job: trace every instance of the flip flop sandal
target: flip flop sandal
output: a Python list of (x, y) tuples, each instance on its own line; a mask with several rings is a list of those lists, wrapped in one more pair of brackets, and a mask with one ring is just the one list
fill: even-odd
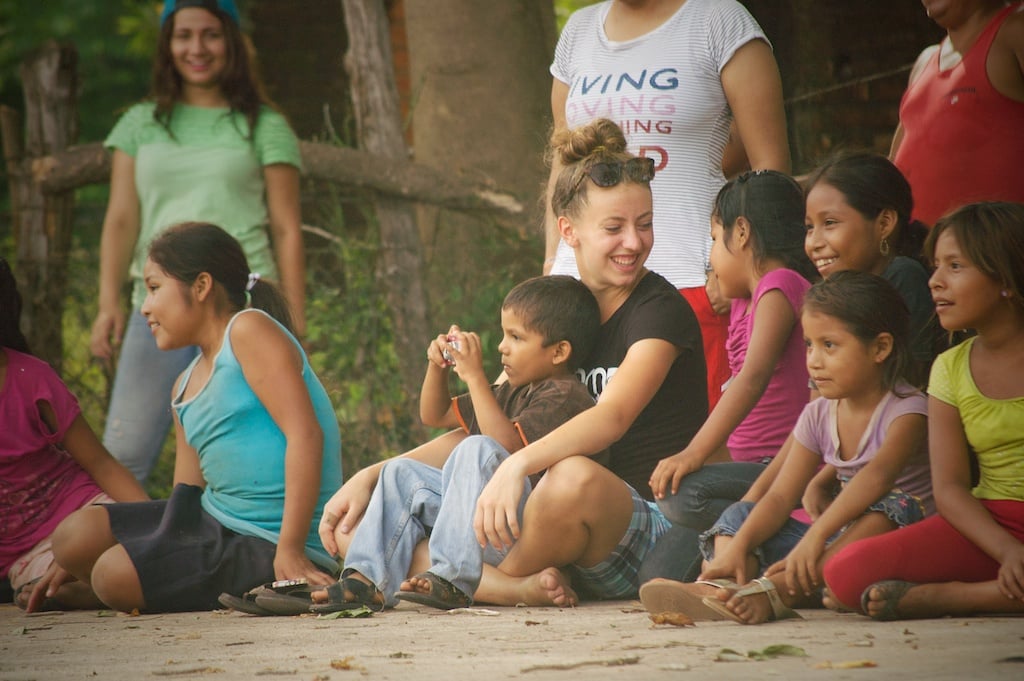
[[(703, 601), (704, 596), (692, 590), (689, 584), (670, 579), (658, 578), (647, 582), (640, 587), (639, 594), (642, 603), (648, 612), (655, 614), (665, 612), (681, 613), (694, 621), (720, 621), (726, 618), (717, 611), (707, 606)], [(698, 580), (695, 584), (703, 584), (721, 588), (739, 588), (737, 584), (724, 580)]]
[(276, 614), (259, 606), (255, 602), (256, 595), (253, 589), (239, 597), (225, 592), (220, 594), (218, 598), (218, 602), (225, 607), (243, 613), (260, 616), (268, 616)]
[(430, 593), (422, 593), (415, 591), (399, 591), (394, 594), (396, 598), (406, 601), (443, 610), (449, 610), (466, 607), (472, 604), (472, 599), (449, 581), (430, 572), (419, 573), (415, 578), (427, 581), (430, 585)]
[(357, 609), (365, 606), (377, 612), (383, 611), (386, 605), (383, 596), (377, 588), (353, 577), (345, 577), (326, 588), (328, 600), (322, 603), (313, 603), (307, 607), (307, 611), (318, 614), (324, 614)]
[[(766, 594), (771, 608), (771, 614), (767, 620), (768, 622), (794, 618), (803, 619), (798, 613), (783, 602), (774, 583), (768, 578), (762, 577), (754, 580), (746, 586), (735, 591), (733, 595), (741, 597), (759, 594)], [(724, 603), (716, 598), (706, 597), (703, 600), (704, 604), (728, 618), (742, 624), (748, 624), (728, 609)]]
[(897, 611), (899, 602), (910, 588), (918, 585), (914, 583), (900, 580), (883, 580), (875, 583), (866, 588), (861, 596), (861, 609), (864, 614), (868, 614), (867, 604), (870, 600), (870, 592), (877, 588), (884, 596), (884, 606), (878, 614), (868, 616), (879, 621), (890, 621), (907, 619)]
[(310, 613), (309, 609), (312, 604), (311, 591), (322, 588), (309, 585), (305, 579), (277, 581), (263, 587), (256, 593), (254, 598), (256, 606), (270, 612), (272, 615), (290, 616)]
[[(290, 615), (307, 613), (311, 602), (309, 593), (312, 589), (304, 579), (284, 580), (264, 584), (249, 590), (240, 596), (223, 593), (217, 598), (220, 604), (243, 613), (261, 616)], [(298, 604), (302, 604), (303, 608), (298, 608)], [(300, 596), (304, 591), (305, 597)]]

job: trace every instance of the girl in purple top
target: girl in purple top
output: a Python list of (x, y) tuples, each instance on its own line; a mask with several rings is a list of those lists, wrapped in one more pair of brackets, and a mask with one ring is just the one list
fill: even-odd
[[(731, 507), (701, 539), (706, 562), (701, 578), (715, 582), (658, 584), (659, 600), (675, 602), (673, 608), (699, 620), (724, 616), (747, 625), (798, 616), (791, 608), (821, 606), (824, 561), (848, 543), (915, 523), (933, 511), (926, 438), (927, 398), (905, 380), (912, 363), (908, 343), (908, 310), (896, 290), (880, 276), (844, 270), (813, 286), (805, 297), (802, 321), (805, 338), (807, 369), (822, 396), (805, 407), (793, 431), (793, 442), (777, 476), (758, 503), (741, 502)], [(809, 526), (789, 516), (809, 485), (824, 479), (815, 475), (823, 462), (840, 490)]]
[[(686, 449), (657, 463), (649, 484), (662, 512), (673, 522), (699, 532), (707, 529), (729, 505), (740, 499), (784, 444), (809, 396), (800, 313), (801, 302), (815, 270), (803, 251), (803, 191), (791, 177), (776, 171), (758, 171), (741, 176), (727, 183), (717, 195), (711, 221), (712, 250), (709, 258), (722, 295), (733, 300), (727, 345), (732, 376), (726, 384), (721, 399)], [(728, 457), (732, 462), (704, 465)]]

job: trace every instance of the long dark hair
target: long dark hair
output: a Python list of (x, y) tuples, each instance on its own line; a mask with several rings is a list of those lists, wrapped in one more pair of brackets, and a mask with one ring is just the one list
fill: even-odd
[(866, 272), (846, 270), (836, 273), (812, 285), (805, 296), (803, 309), (833, 317), (843, 323), (850, 333), (865, 343), (870, 343), (883, 333), (889, 333), (893, 339), (892, 351), (883, 363), (883, 384), (886, 390), (895, 392), (898, 385), (903, 382), (920, 387), (922, 378), (910, 351), (910, 312), (901, 295), (885, 278)]
[(840, 151), (831, 156), (809, 174), (804, 184), (808, 194), (819, 182), (831, 186), (843, 194), (847, 203), (868, 220), (873, 220), (884, 210), (893, 210), (897, 216), (897, 225), (889, 239), (895, 253), (923, 261), (922, 253), (923, 243), (928, 231), (923, 223), (911, 220), (913, 200), (910, 184), (900, 170), (884, 156), (873, 152), (861, 151)]
[(200, 222), (184, 222), (167, 229), (151, 243), (148, 257), (168, 275), (187, 284), (192, 284), (201, 273), (208, 273), (224, 291), (227, 311), (232, 313), (249, 306), (266, 311), (294, 335), (290, 310), (287, 302), (276, 286), (263, 279), (257, 279), (250, 283), (250, 269), (239, 242), (221, 228), (213, 224)]
[[(231, 112), (242, 113), (248, 124), (248, 130), (242, 133), (250, 141), (253, 137), (261, 106), (274, 107), (266, 95), (255, 66), (251, 47), (234, 19), (220, 8), (205, 10), (214, 14), (221, 22), (227, 49), (225, 70), (219, 86), (228, 102)], [(175, 12), (161, 26), (152, 74), (150, 98), (155, 102), (154, 119), (171, 134), (170, 127), (175, 105), (180, 102), (183, 90), (182, 78), (175, 67), (171, 48), (176, 16)]]
[(726, 183), (720, 190), (715, 199), (712, 216), (721, 222), (726, 245), (738, 218), (743, 217), (751, 224), (751, 245), (755, 263), (759, 267), (768, 258), (777, 258), (788, 268), (796, 271), (809, 281), (815, 281), (820, 276), (805, 252), (804, 245), (806, 231), (804, 194), (800, 186), (791, 176), (772, 170), (758, 170), (744, 173)]
[(20, 328), (20, 318), (22, 310), (22, 298), (18, 290), (16, 281), (8, 262), (0, 256), (0, 346), (7, 347), (20, 352), (31, 354), (27, 341)]

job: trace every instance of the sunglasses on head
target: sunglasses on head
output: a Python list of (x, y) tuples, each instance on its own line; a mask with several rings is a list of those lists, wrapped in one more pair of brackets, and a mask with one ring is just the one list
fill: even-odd
[(615, 186), (622, 182), (624, 177), (634, 182), (648, 183), (654, 178), (654, 158), (635, 157), (625, 161), (605, 162), (597, 163), (590, 167), (577, 181), (572, 191), (576, 191), (588, 176), (597, 186), (606, 188)]

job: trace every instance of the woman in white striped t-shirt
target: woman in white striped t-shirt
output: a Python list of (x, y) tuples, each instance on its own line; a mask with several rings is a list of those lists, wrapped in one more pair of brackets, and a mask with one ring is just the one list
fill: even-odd
[[(657, 238), (647, 266), (667, 279), (685, 296), (700, 320), (708, 371), (709, 407), (713, 408), (729, 375), (725, 346), (728, 316), (715, 313), (705, 289), (710, 241), (710, 216), (713, 199), (725, 181), (722, 166), (733, 118), (751, 167), (789, 172), (790, 165), (781, 82), (771, 48), (760, 26), (737, 0), (610, 0), (578, 10), (571, 16), (559, 40), (553, 64), (552, 109), (555, 129), (575, 128), (597, 117), (607, 117), (620, 125), (633, 153), (655, 159), (657, 173), (652, 185)], [(573, 251), (560, 240), (549, 208), (546, 223), (545, 273), (577, 274)], [(552, 161), (552, 178), (557, 177), (557, 162)]]

